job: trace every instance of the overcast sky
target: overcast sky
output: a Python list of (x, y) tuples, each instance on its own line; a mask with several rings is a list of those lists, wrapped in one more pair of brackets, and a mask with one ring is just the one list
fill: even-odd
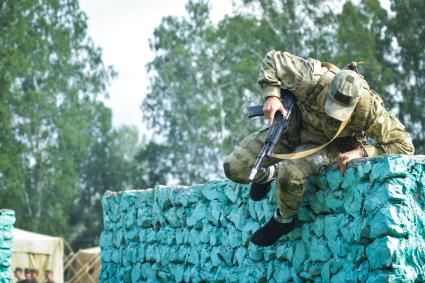
[[(160, 23), (162, 18), (169, 15), (182, 16), (186, 15), (185, 10), (186, 0), (155, 0), (151, 1), (147, 0), (80, 0), (81, 9), (88, 15), (88, 34), (94, 40), (95, 44), (103, 49), (103, 58), (106, 65), (113, 65), (119, 76), (111, 84), (109, 90), (110, 98), (106, 103), (113, 111), (113, 121), (115, 126), (126, 124), (136, 126), (143, 132), (144, 128), (141, 122), (141, 112), (139, 108), (147, 88), (148, 83), (145, 65), (153, 59), (153, 54), (150, 50), (148, 40), (152, 35), (154, 30)], [(218, 22), (226, 14), (230, 14), (232, 7), (230, 0), (213, 0), (211, 13), (211, 17), (214, 22)]]

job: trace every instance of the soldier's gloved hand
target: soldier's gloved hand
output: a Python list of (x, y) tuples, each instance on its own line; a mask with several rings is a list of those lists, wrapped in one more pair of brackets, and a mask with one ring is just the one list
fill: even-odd
[(363, 157), (364, 156), (363, 151), (360, 147), (355, 149), (344, 153), (340, 153), (337, 160), (336, 159), (337, 165), (337, 167), (340, 171), (342, 176), (344, 176), (345, 170), (348, 162), (354, 159)]
[(265, 117), (269, 120), (269, 124), (272, 125), (276, 111), (280, 111), (283, 115), (285, 118), (287, 113), (279, 98), (277, 97), (272, 96), (267, 98), (263, 106), (263, 112)]

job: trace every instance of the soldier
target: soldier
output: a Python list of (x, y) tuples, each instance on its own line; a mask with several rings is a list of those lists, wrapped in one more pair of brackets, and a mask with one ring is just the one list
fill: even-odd
[(38, 283), (39, 281), (38, 282), (39, 271), (36, 269), (34, 268), (30, 270), (31, 283)]
[(17, 283), (18, 281), (18, 283), (23, 281), (23, 269), (19, 267), (16, 267), (14, 271), (14, 275), (16, 280)]
[(45, 270), (45, 279), (46, 279), (45, 283), (54, 283), (54, 281), (53, 272), (50, 270)]
[(25, 268), (24, 271), (24, 280), (22, 280), (22, 283), (30, 283), (31, 281), (31, 269), (29, 268)]
[[(348, 161), (358, 158), (376, 156), (384, 154), (413, 154), (414, 148), (410, 137), (399, 120), (385, 109), (382, 100), (368, 85), (362, 76), (351, 70), (340, 70), (333, 65), (310, 58), (302, 58), (286, 52), (270, 51), (263, 60), (258, 81), (265, 99), (263, 111), (271, 124), (276, 111), (287, 114), (280, 100), (282, 90), (292, 91), (297, 100), (297, 108), (291, 116), (287, 129), (276, 146), (274, 156), (264, 159), (262, 164), (263, 170), (257, 173), (250, 188), (250, 196), (252, 200), (259, 201), (267, 195), (271, 187), (271, 183), (275, 178), (277, 182), (276, 194), (278, 207), (268, 223), (253, 234), (251, 238), (252, 242), (260, 246), (271, 246), (281, 237), (294, 229), (295, 216), (304, 196), (304, 183), (307, 177), (318, 172), (321, 168), (335, 162), (343, 175)], [(225, 160), (223, 165), (225, 174), (231, 180), (244, 184), (249, 182), (248, 177), (250, 169), (263, 145), (267, 134), (267, 128), (247, 136)], [(321, 149), (306, 158), (293, 159), (287, 153), (300, 152), (323, 145)], [(367, 142), (371, 139), (375, 140), (373, 144)]]

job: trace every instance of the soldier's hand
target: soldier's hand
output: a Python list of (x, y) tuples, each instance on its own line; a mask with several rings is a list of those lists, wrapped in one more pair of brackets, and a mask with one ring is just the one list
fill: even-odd
[(337, 167), (340, 171), (342, 176), (344, 176), (345, 170), (348, 162), (354, 159), (363, 157), (363, 151), (360, 147), (355, 149), (344, 153), (340, 153), (336, 162), (337, 162)]
[(287, 113), (279, 98), (277, 97), (268, 97), (265, 102), (263, 106), (263, 112), (265, 117), (269, 120), (269, 124), (272, 125), (276, 111), (280, 111), (285, 118)]

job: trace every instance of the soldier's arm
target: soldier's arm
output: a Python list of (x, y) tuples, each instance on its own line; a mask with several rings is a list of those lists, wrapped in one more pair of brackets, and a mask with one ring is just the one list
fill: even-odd
[(298, 89), (312, 87), (316, 84), (323, 72), (320, 61), (313, 59), (307, 59), (293, 55), (287, 52), (277, 51), (272, 50), (266, 54), (262, 62), (258, 82), (265, 98), (270, 97), (280, 97), (280, 88), (287, 89), (294, 92)]
[(369, 117), (369, 121), (366, 132), (367, 136), (375, 140), (377, 144), (361, 146), (367, 156), (378, 156), (384, 154), (403, 154), (412, 155), (414, 152), (414, 147), (411, 138), (409, 134), (399, 120), (384, 108), (380, 101), (372, 99)]

